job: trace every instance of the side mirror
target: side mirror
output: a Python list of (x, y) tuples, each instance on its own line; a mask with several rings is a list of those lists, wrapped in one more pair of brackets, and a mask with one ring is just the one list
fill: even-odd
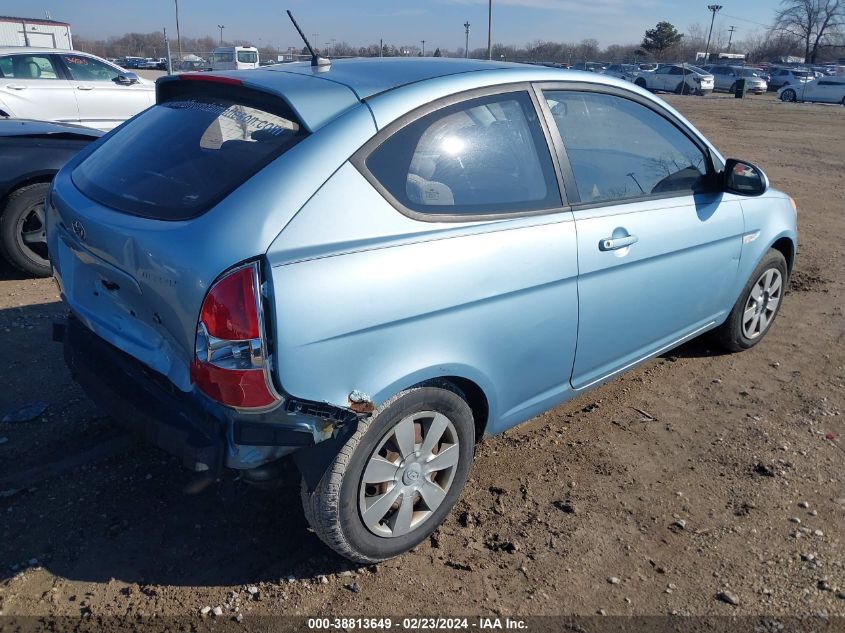
[(746, 196), (758, 196), (766, 192), (769, 187), (769, 181), (766, 175), (759, 167), (747, 162), (735, 159), (727, 159), (723, 175), (723, 185), (725, 191)]
[(121, 85), (130, 85), (135, 84), (140, 82), (138, 75), (132, 72), (124, 72), (113, 79), (114, 82)]

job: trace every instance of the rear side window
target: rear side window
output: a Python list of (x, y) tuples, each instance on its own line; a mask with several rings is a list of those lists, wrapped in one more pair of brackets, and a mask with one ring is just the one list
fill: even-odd
[(305, 135), (300, 123), (282, 100), (255, 91), (225, 86), (222, 92), (209, 82), (208, 86), (191, 86), (186, 90), (177, 85), (169, 99), (145, 111), (121, 127), (74, 170), (72, 177), (75, 184), (85, 195), (113, 209), (144, 217), (167, 220), (187, 219), (201, 214), (274, 159), (298, 142)]
[(58, 72), (49, 56), (45, 55), (14, 55), (12, 56), (0, 58), (0, 70), (5, 78), (29, 79), (59, 79)]
[(389, 137), (366, 158), (366, 168), (390, 195), (404, 207), (420, 213), (448, 215), (463, 214), (469, 215), (531, 211), (561, 207), (561, 200), (547, 144), (539, 125), (532, 101), (526, 92), (514, 92), (465, 101), (436, 111), (411, 123)]

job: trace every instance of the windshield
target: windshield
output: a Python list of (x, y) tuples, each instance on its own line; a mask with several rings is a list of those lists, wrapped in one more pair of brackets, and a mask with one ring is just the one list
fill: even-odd
[(190, 91), (177, 89), (173, 99), (149, 108), (119, 129), (77, 167), (72, 174), (73, 182), (87, 196), (113, 209), (144, 217), (167, 220), (186, 219), (201, 214), (302, 138), (305, 134), (295, 116), (282, 101), (267, 96), (255, 97), (256, 91), (228, 87), (224, 94), (214, 93), (221, 88), (197, 86)]
[(242, 63), (256, 63), (258, 60), (258, 56), (257, 52), (253, 51), (239, 51), (237, 55), (238, 61)]

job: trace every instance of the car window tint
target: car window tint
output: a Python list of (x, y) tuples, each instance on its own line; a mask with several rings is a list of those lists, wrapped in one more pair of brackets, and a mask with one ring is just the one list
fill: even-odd
[(50, 57), (46, 55), (12, 55), (12, 56), (0, 59), (0, 68), (5, 78), (30, 79), (59, 79), (59, 75)]
[(70, 54), (72, 55), (62, 55), (62, 59), (68, 68), (73, 79), (83, 81), (110, 81), (115, 79), (121, 74), (118, 69), (88, 56)]
[(256, 63), (258, 60), (258, 56), (256, 52), (252, 51), (238, 51), (237, 56), (239, 62), (244, 63)]
[(620, 200), (673, 192), (692, 192), (703, 186), (707, 172), (705, 155), (694, 143), (667, 119), (650, 109), (629, 99), (605, 94), (564, 91), (551, 91), (545, 93), (556, 124), (564, 141), (582, 203)]
[(415, 211), (431, 214), (475, 214), (537, 210), (560, 207), (561, 201), (547, 144), (541, 130), (532, 101), (525, 91), (475, 99), (444, 108), (418, 119), (392, 135), (366, 158), (366, 167), (397, 201)]
[(185, 93), (151, 107), (119, 128), (94, 152), (78, 165), (72, 174), (73, 181), (83, 193), (104, 205), (132, 214), (155, 219), (178, 220), (197, 216), (303, 138), (305, 134), (295, 116), (282, 101), (254, 95), (247, 89), (178, 85), (172, 91), (180, 89)]

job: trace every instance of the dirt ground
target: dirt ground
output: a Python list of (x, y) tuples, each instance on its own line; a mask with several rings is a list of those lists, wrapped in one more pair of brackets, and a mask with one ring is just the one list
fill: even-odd
[[(245, 615), (670, 614), (845, 615), (845, 260), (845, 107), (779, 103), (771, 96), (744, 99), (667, 97), (725, 153), (761, 164), (775, 186), (793, 194), (799, 206), (800, 240), (796, 271), (779, 317), (765, 342), (740, 355), (716, 355), (703, 340), (690, 343), (591, 393), (479, 445), (470, 480), (452, 515), (431, 539), (407, 555), (377, 566), (357, 568), (332, 554), (309, 531), (300, 511), (297, 479), (292, 473), (281, 490), (260, 491), (231, 478), (190, 494), (191, 475), (159, 450), (126, 442), (68, 378), (58, 345), (50, 342), (51, 320), (62, 312), (52, 280), (23, 280), (4, 267), (0, 273), (0, 335), (5, 359), (0, 368), (0, 416), (28, 404), (46, 402), (46, 411), (33, 421), (0, 424), (0, 552), (0, 615), (197, 616), (204, 607), (221, 607), (224, 619)], [(55, 475), (43, 469), (71, 457), (82, 463)], [(111, 456), (100, 460), (84, 453), (93, 443)]]

